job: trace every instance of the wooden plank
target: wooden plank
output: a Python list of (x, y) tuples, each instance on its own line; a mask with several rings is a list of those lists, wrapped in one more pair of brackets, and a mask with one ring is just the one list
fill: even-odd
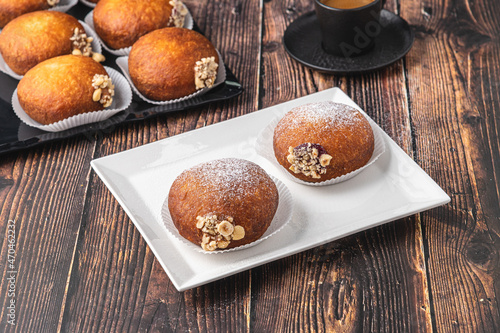
[[(58, 326), (60, 312), (65, 300), (65, 292), (81, 221), (89, 174), (89, 165), (95, 147), (94, 143), (81, 137), (52, 144), (48, 144), (22, 152), (2, 155), (0, 165), (0, 218), (1, 242), (0, 259), (1, 289), (0, 331), (5, 332), (17, 331), (32, 332), (55, 332)], [(12, 261), (8, 263), (9, 246), (9, 221), (15, 221), (15, 253)], [(7, 316), (11, 300), (15, 301), (15, 325), (8, 324)], [(16, 278), (12, 282), (15, 295), (9, 296), (8, 289), (11, 285), (7, 279), (12, 277)]]
[[(320, 332), (431, 331), (431, 322), (420, 221), (413, 217), (364, 232), (253, 270), (252, 279), (252, 331), (316, 331)], [(306, 68), (290, 59), (286, 54), (280, 42), (286, 26), (299, 16), (313, 9), (312, 3), (307, 1), (271, 2), (265, 4), (265, 29), (263, 39), (263, 65), (264, 71), (262, 108), (334, 86), (339, 86), (373, 118), (407, 153), (412, 154), (412, 144), (403, 61), (375, 73), (345, 77), (319, 74)], [(388, 2), (386, 8), (396, 9), (396, 4)]]
[[(66, 307), (61, 325), (62, 331), (104, 332), (109, 331), (156, 331), (161, 330), (184, 331), (189, 329), (207, 331), (218, 329), (224, 331), (242, 331), (248, 329), (250, 272), (246, 272), (199, 288), (181, 293), (177, 292), (138, 232), (117, 202), (98, 177), (92, 174), (82, 231), (77, 249), (76, 263), (72, 272)], [(200, 127), (254, 111), (258, 105), (258, 86), (259, 76), (261, 8), (258, 2), (227, 1), (185, 1), (200, 28), (221, 52), (222, 57), (245, 87), (244, 93), (236, 99), (188, 111), (166, 115), (155, 119), (123, 127), (99, 140), (96, 158), (188, 131)]]
[(429, 274), (432, 311), (435, 315), (435, 331), (458, 331), (491, 332), (500, 330), (500, 316), (497, 295), (500, 290), (498, 256), (500, 251), (499, 232), (499, 209), (498, 171), (499, 151), (498, 140), (499, 116), (498, 56), (499, 46), (498, 37), (500, 8), (495, 1), (429, 1), (425, 3), (402, 3), (401, 11), (417, 29), (417, 41), (407, 60), (407, 69), (412, 122), (415, 130), (418, 163), (440, 184), (451, 197), (451, 204), (422, 215)]

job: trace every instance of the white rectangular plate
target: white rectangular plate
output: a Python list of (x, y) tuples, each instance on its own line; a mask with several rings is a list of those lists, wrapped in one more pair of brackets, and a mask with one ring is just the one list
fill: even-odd
[[(176, 288), (180, 291), (186, 290), (317, 246), (418, 212), (442, 205), (450, 201), (448, 196), (385, 132), (386, 150), (378, 160), (354, 178), (336, 185), (317, 187), (298, 184), (285, 177), (280, 169), (256, 153), (254, 145), (259, 132), (274, 118), (301, 104), (326, 100), (331, 100), (360, 108), (338, 88), (332, 88), (253, 113), (92, 161), (93, 168), (118, 201), (141, 233)], [(288, 186), (294, 199), (293, 220), (279, 233), (255, 246), (243, 250), (220, 254), (203, 254), (192, 250), (167, 232), (161, 219), (161, 208), (173, 181), (184, 169), (205, 161), (225, 157), (243, 158), (257, 163)]]

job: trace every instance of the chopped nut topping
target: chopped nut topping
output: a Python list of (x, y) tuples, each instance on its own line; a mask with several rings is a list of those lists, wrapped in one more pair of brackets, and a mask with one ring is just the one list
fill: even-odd
[(91, 37), (87, 37), (86, 33), (78, 28), (77, 26), (74, 30), (73, 35), (70, 39), (72, 42), (73, 50), (72, 54), (77, 55), (91, 56), (92, 50), (91, 43), (94, 39)]
[(241, 226), (235, 226), (233, 236), (233, 240), (239, 240), (245, 237), (245, 231), (243, 227)]
[(47, 0), (47, 4), (51, 7), (53, 7), (57, 5), (57, 3), (58, 5), (60, 0)]
[(289, 154), (286, 158), (291, 165), (289, 169), (296, 173), (296, 174), (301, 173), (309, 177), (316, 179), (320, 179), (322, 174), (326, 174), (326, 168), (330, 163), (332, 156), (326, 153), (325, 149), (319, 144), (306, 143), (294, 148), (290, 146), (289, 149)]
[(105, 61), (105, 57), (101, 54), (100, 53), (92, 52), (92, 59), (97, 62), (101, 62)]
[(199, 230), (200, 229), (204, 226), (205, 222), (205, 221), (201, 216), (197, 216), (197, 222), (196, 226)]
[(229, 236), (233, 233), (234, 229), (234, 226), (228, 221), (223, 221), (217, 225), (217, 230), (222, 236)]
[(324, 154), (320, 156), (319, 161), (321, 166), (324, 167), (328, 166), (329, 165), (332, 158), (333, 157), (327, 154)]
[(187, 15), (188, 11), (181, 1), (177, 0), (172, 0), (168, 3), (173, 7), (172, 9), (171, 16), (169, 20), (169, 24), (172, 24), (176, 27), (182, 27), (184, 26), (185, 16)]
[(92, 87), (95, 89), (92, 97), (94, 102), (98, 102), (102, 104), (105, 108), (110, 106), (112, 104), (114, 93), (114, 86), (112, 83), (111, 78), (107, 75), (95, 74), (92, 80)]
[(244, 228), (241, 226), (235, 226), (233, 223), (233, 218), (229, 216), (228, 217), (218, 216), (214, 214), (208, 214), (203, 217), (198, 215), (197, 217), (196, 227), (201, 230), (203, 234), (202, 238), (201, 247), (206, 251), (213, 251), (217, 249), (223, 249), (227, 248), (232, 240), (238, 240), (243, 238), (245, 234)]
[(91, 44), (93, 40), (93, 37), (88, 37), (84, 30), (80, 30), (77, 26), (74, 30), (72, 37), (70, 37), (70, 41), (72, 41), (72, 48), (73, 46), (72, 55), (81, 55), (91, 57), (97, 62), (101, 62), (105, 60), (105, 58), (102, 54), (93, 52)]
[(223, 249), (227, 248), (230, 243), (230, 241), (220, 241), (221, 242), (218, 242), (217, 246), (219, 247), (217, 248)]
[(203, 58), (199, 61), (197, 61), (194, 68), (195, 74), (195, 83), (196, 89), (200, 89), (213, 86), (216, 78), (218, 65), (215, 61), (215, 57), (211, 57), (207, 58)]

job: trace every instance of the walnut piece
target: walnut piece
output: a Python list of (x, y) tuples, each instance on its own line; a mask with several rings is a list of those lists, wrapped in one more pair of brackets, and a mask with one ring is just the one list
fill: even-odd
[(101, 62), (105, 60), (105, 57), (99, 53), (93, 52), (91, 44), (93, 40), (93, 37), (89, 37), (84, 30), (80, 30), (77, 26), (74, 30), (72, 37), (69, 38), (72, 43), (72, 48), (73, 46), (72, 55), (81, 55), (91, 57), (94, 61)]
[(185, 16), (187, 15), (188, 11), (181, 1), (177, 0), (172, 0), (168, 3), (173, 7), (172, 9), (171, 16), (169, 19), (169, 24), (172, 24), (176, 27), (182, 27), (184, 26)]
[(202, 231), (203, 235), (201, 245), (202, 249), (206, 251), (213, 251), (217, 249), (223, 249), (227, 248), (232, 240), (238, 240), (244, 238), (245, 232), (243, 226), (235, 226), (233, 217), (227, 216), (228, 217), (219, 216), (210, 213), (204, 216), (197, 216), (196, 227)]
[(92, 87), (95, 89), (92, 97), (94, 102), (98, 102), (102, 104), (105, 108), (110, 106), (112, 104), (114, 93), (114, 86), (111, 79), (108, 75), (95, 74), (92, 80)]
[(51, 7), (53, 7), (57, 5), (58, 3), (59, 5), (60, 0), (47, 0), (47, 4)]
[(194, 68), (195, 74), (195, 83), (196, 89), (200, 89), (213, 86), (214, 85), (217, 74), (218, 65), (215, 61), (215, 57), (211, 57), (207, 58), (203, 58), (199, 61), (197, 61)]
[(292, 165), (288, 168), (297, 174), (301, 173), (308, 177), (311, 177), (315, 179), (320, 179), (322, 174), (326, 173), (326, 168), (330, 163), (332, 156), (326, 153), (325, 149), (320, 144), (307, 143), (294, 147), (289, 146), (289, 154), (287, 157), (287, 161)]

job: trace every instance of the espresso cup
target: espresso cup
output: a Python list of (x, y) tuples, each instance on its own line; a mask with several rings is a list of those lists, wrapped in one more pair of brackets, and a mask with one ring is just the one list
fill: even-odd
[(376, 36), (380, 34), (382, 29), (380, 22), (380, 14), (383, 4), (383, 0), (376, 0), (366, 5), (355, 8), (337, 8), (326, 5), (319, 0), (315, 0), (315, 9), (322, 37), (322, 46), (326, 53), (338, 56), (349, 58), (361, 55), (367, 52), (373, 47)]

